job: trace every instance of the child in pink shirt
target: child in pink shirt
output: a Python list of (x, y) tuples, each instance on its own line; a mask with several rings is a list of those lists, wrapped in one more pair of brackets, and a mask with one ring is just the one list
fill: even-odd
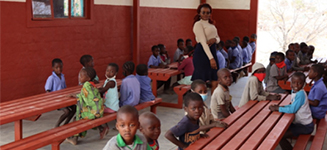
[(192, 83), (192, 81), (191, 80), (194, 69), (193, 62), (193, 52), (194, 48), (191, 46), (187, 46), (187, 47), (184, 51), (184, 59), (181, 64), (179, 59), (178, 64), (179, 62), (178, 70), (181, 71), (183, 70), (185, 75), (186, 76), (182, 79), (176, 82), (173, 86), (176, 86), (182, 84), (187, 85), (191, 85)]

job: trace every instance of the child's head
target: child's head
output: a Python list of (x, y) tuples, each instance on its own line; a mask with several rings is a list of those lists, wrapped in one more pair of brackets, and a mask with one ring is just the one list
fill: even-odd
[(287, 50), (286, 53), (286, 58), (292, 61), (295, 59), (295, 54), (293, 50)]
[(129, 145), (133, 143), (135, 135), (139, 126), (139, 117), (137, 109), (135, 107), (128, 105), (124, 105), (118, 110), (117, 114), (117, 118), (116, 127), (124, 141), (127, 145)]
[(194, 80), (191, 85), (191, 90), (192, 92), (200, 94), (200, 95), (204, 102), (207, 98), (207, 88), (206, 84), (203, 80), (199, 79), (195, 80)]
[(250, 39), (249, 38), (248, 36), (244, 36), (243, 38), (243, 42), (244, 41), (248, 43)]
[(199, 120), (199, 119), (203, 112), (204, 108), (204, 103), (200, 95), (196, 93), (189, 93), (185, 95), (184, 100), (184, 109), (187, 113), (188, 118), (192, 119), (193, 120)]
[(123, 75), (125, 76), (129, 76), (127, 75), (133, 74), (135, 66), (133, 62), (129, 61), (127, 63), (126, 61), (123, 65)]
[(317, 79), (315, 78), (319, 79), (323, 76), (324, 72), (324, 68), (323, 66), (319, 64), (314, 64), (316, 65), (312, 65), (311, 67), (308, 75), (309, 79)]
[(294, 49), (295, 53), (298, 53), (300, 51), (300, 47), (299, 43), (294, 43)]
[(184, 40), (182, 39), (178, 39), (177, 41), (177, 45), (180, 50), (184, 50)]
[(56, 58), (52, 60), (52, 67), (53, 71), (57, 74), (56, 75), (60, 76), (62, 72), (63, 68), (63, 63), (61, 59), (57, 58)]
[(148, 69), (147, 65), (143, 64), (138, 64), (140, 65), (137, 65), (136, 69), (136, 73), (141, 76), (149, 75), (148, 74)]
[(140, 130), (146, 138), (148, 142), (150, 141), (157, 140), (161, 132), (161, 123), (159, 119), (154, 113), (150, 112), (144, 112), (146, 113), (142, 113), (139, 117), (140, 126)]
[(192, 40), (190, 39), (186, 39), (186, 46), (192, 46)]
[(252, 65), (252, 68), (253, 74), (258, 73), (265, 73), (266, 72), (265, 69), (264, 65), (260, 63), (256, 62), (256, 63)]
[(223, 41), (220, 41), (217, 45), (217, 49), (219, 50), (223, 49), (223, 48), (225, 45)]
[(165, 45), (162, 44), (158, 44), (158, 46), (160, 50), (160, 54), (163, 55), (161, 54), (166, 54), (167, 53)]
[(117, 75), (118, 69), (119, 71), (119, 66), (115, 63), (111, 63), (107, 66), (105, 75), (107, 78), (111, 78)]
[(309, 49), (308, 54), (311, 55), (314, 53), (315, 49), (316, 48), (312, 45), (309, 45), (308, 47)]
[(237, 46), (238, 45), (240, 41), (240, 38), (236, 36), (236, 37), (233, 38), (233, 42), (234, 40)]
[(279, 52), (278, 52), (275, 57), (275, 63), (279, 63), (283, 61), (284, 61), (285, 57), (285, 55), (283, 53)]
[(291, 80), (291, 88), (292, 88), (294, 92), (300, 91), (304, 86), (305, 78), (306, 78), (304, 74), (301, 72), (295, 72), (292, 77)]
[(192, 46), (187, 46), (185, 50), (184, 51), (184, 55), (192, 56), (192, 52), (194, 49), (194, 47)]
[(236, 39), (232, 39), (234, 40), (231, 40), (230, 45), (230, 47), (234, 48), (238, 47), (237, 46), (238, 41)]
[(93, 57), (90, 55), (83, 55), (80, 59), (80, 63), (85, 67), (94, 67)]
[(300, 45), (300, 49), (302, 53), (307, 53), (308, 49), (308, 47), (306, 43), (305, 42), (301, 42)]
[(231, 40), (227, 40), (225, 43), (226, 50), (227, 48), (228, 50), (231, 46), (232, 42)]
[(290, 43), (288, 46), (288, 50), (294, 50), (294, 43)]
[(84, 67), (86, 68), (82, 68), (79, 73), (79, 82), (81, 83), (85, 83), (87, 81), (93, 81), (96, 76), (96, 71), (91, 67)]
[(252, 42), (256, 41), (257, 37), (257, 35), (256, 34), (252, 34), (251, 36), (251, 40)]
[(278, 52), (275, 51), (271, 53), (270, 57), (269, 61), (270, 59), (270, 65), (273, 65), (275, 63), (275, 59), (276, 55)]
[(159, 54), (160, 53), (159, 48), (158, 46), (154, 45), (154, 47), (153, 45), (151, 49), (154, 56), (157, 57)]
[(226, 87), (231, 85), (232, 81), (231, 73), (230, 73), (229, 69), (225, 68), (221, 68), (223, 69), (219, 69), (217, 73), (219, 85), (220, 84), (224, 86), (226, 86)]
[(243, 40), (241, 43), (241, 47), (243, 48), (247, 47), (248, 43), (247, 41)]

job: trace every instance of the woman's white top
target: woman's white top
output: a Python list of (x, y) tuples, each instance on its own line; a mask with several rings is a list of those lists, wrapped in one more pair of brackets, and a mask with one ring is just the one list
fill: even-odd
[(195, 35), (196, 41), (201, 44), (205, 52), (209, 59), (209, 60), (213, 58), (212, 53), (211, 55), (210, 49), (207, 43), (207, 41), (208, 41), (213, 38), (216, 38), (216, 43), (219, 43), (220, 39), (218, 35), (218, 32), (215, 26), (214, 25), (209, 23), (209, 20), (203, 20), (201, 19), (195, 23), (193, 27), (193, 31)]

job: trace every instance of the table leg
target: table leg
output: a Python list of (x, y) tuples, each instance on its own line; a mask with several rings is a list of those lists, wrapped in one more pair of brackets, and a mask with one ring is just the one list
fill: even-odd
[(22, 120), (19, 120), (15, 121), (14, 125), (15, 131), (15, 141), (21, 140), (22, 138)]
[(152, 80), (152, 91), (154, 96), (157, 97), (157, 80)]

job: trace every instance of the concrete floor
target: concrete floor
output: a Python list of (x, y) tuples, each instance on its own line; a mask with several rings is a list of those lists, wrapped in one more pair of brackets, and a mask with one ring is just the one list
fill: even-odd
[[(165, 150), (175, 150), (177, 147), (166, 139), (164, 136), (165, 132), (178, 123), (184, 115), (184, 110), (164, 107), (157, 107), (157, 114), (161, 121), (161, 134), (158, 140), (160, 144), (160, 149)], [(99, 134), (97, 130), (88, 130), (87, 137), (79, 139), (78, 144), (74, 146), (67, 142), (63, 142), (61, 145), (61, 150), (87, 150), (91, 149), (96, 150), (101, 150), (105, 145), (110, 138), (118, 133), (118, 131), (110, 129), (109, 133), (103, 140), (99, 140)], [(27, 137), (31, 135), (51, 129), (54, 125), (58, 118), (62, 112), (57, 110), (55, 111), (49, 112), (42, 115), (39, 120), (35, 122), (27, 121), (23, 120), (23, 136)], [(234, 106), (237, 106), (239, 102), (245, 85), (247, 81), (248, 77), (243, 77), (235, 83), (230, 86), (230, 93), (233, 97), (232, 102)], [(14, 141), (14, 123), (11, 123), (0, 126), (0, 145), (3, 145), (12, 141)], [(164, 101), (170, 101), (177, 102), (177, 94), (171, 95), (161, 94), (160, 90), (157, 92), (159, 93), (158, 97), (162, 97)], [(40, 150), (50, 150), (52, 146), (48, 145), (48, 146), (40, 148)], [(116, 122), (112, 121), (113, 122), (109, 122), (109, 127), (114, 127)], [(206, 103), (210, 106), (210, 93)], [(147, 111), (149, 111), (149, 107), (145, 109), (140, 111), (140, 113)], [(327, 149), (327, 143), (325, 140), (324, 149)], [(174, 77), (171, 81), (177, 81)], [(280, 149), (278, 146), (276, 149)]]

